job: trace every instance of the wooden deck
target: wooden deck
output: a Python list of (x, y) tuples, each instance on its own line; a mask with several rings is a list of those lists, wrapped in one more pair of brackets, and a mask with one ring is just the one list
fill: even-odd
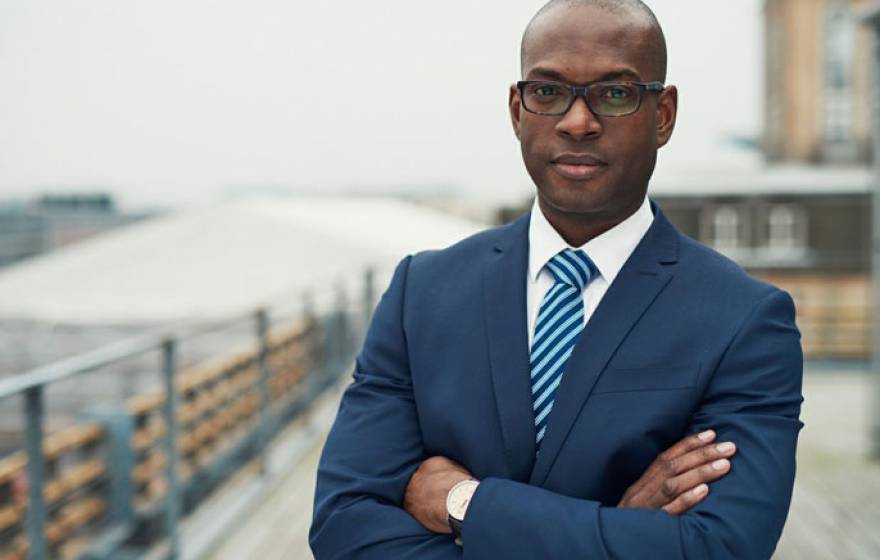
[(867, 461), (869, 409), (877, 404), (871, 400), (875, 386), (866, 374), (855, 372), (833, 374), (813, 373), (805, 378), (805, 403), (802, 417), (806, 425), (801, 436), (798, 453), (798, 470), (792, 507), (787, 525), (775, 557), (779, 560), (822, 559), (849, 560), (880, 558), (880, 461)]
[(211, 558), (215, 560), (239, 560), (250, 558), (265, 560), (292, 560), (313, 558), (308, 546), (308, 529), (311, 522), (316, 469), (323, 441), (312, 448), (305, 458), (266, 498), (257, 511), (240, 523), (234, 533), (230, 535)]
[[(880, 463), (866, 461), (868, 412), (873, 388), (866, 374), (857, 371), (811, 372), (806, 377), (803, 419), (807, 426), (802, 433), (799, 448), (799, 462), (795, 494), (787, 526), (774, 560), (852, 560), (880, 558)], [(214, 560), (238, 560), (242, 558), (259, 558), (263, 560), (292, 560), (312, 558), (307, 542), (307, 531), (310, 524), (316, 467), (322, 443), (319, 438), (307, 447), (302, 460), (278, 481), (259, 506), (237, 524), (210, 557)], [(325, 426), (335, 411), (332, 400), (322, 413), (316, 413), (312, 424)]]

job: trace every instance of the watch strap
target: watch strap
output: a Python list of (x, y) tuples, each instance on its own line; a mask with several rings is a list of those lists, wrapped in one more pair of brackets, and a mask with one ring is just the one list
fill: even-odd
[(456, 539), (460, 539), (462, 535), (463, 525), (463, 521), (455, 518), (450, 515), (447, 515), (447, 520), (450, 527), (453, 535)]

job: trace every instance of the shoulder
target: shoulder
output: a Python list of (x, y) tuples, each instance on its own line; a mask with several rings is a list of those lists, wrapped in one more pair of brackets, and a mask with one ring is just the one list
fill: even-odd
[(516, 233), (515, 229), (522, 225), (521, 221), (528, 218), (525, 214), (513, 222), (499, 226), (489, 228), (467, 237), (443, 249), (426, 250), (415, 253), (410, 257), (409, 270), (410, 277), (425, 278), (434, 278), (465, 273), (471, 273), (482, 268), (480, 264), (494, 253), (493, 248), (509, 242)]
[(676, 275), (681, 275), (683, 281), (693, 285), (693, 289), (710, 292), (716, 301), (723, 301), (732, 306), (742, 306), (749, 309), (774, 296), (791, 300), (788, 293), (767, 281), (754, 277), (735, 261), (713, 249), (697, 241), (679, 233), (679, 270)]

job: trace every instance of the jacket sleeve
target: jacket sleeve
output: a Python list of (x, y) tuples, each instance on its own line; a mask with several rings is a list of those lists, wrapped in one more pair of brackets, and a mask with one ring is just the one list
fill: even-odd
[(318, 469), (313, 519), (309, 537), (310, 545), (316, 559), (386, 559), (407, 558), (454, 560), (462, 558), (462, 551), (449, 535), (437, 535), (427, 530), (402, 508), (403, 497), (410, 477), (425, 457), (413, 395), (402, 315), (407, 273), (411, 257), (406, 257), (397, 266), (389, 287), (383, 295), (374, 313), (362, 348), (356, 360), (353, 382), (344, 393), (336, 419), (323, 450)]
[(803, 424), (799, 421), (803, 363), (800, 336), (794, 321), (794, 304), (786, 292), (774, 290), (756, 305), (727, 348), (709, 382), (701, 406), (692, 419), (691, 432), (712, 428), (718, 432), (718, 441), (731, 440), (738, 445), (729, 474), (710, 485), (710, 494), (697, 506), (681, 516), (672, 516), (661, 510), (619, 509), (561, 495), (513, 481), (489, 478), (482, 481), (468, 509), (463, 530), (465, 559), (503, 558), (702, 559), (759, 559), (771, 557), (786, 519), (793, 487), (797, 436)]

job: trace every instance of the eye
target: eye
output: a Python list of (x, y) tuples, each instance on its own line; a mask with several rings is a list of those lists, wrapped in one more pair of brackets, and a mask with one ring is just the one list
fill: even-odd
[(541, 97), (551, 97), (563, 95), (564, 93), (561, 86), (554, 84), (537, 84), (534, 88), (532, 93), (536, 96)]
[(610, 99), (619, 100), (626, 99), (632, 94), (628, 88), (621, 86), (609, 86), (602, 91), (602, 96)]

